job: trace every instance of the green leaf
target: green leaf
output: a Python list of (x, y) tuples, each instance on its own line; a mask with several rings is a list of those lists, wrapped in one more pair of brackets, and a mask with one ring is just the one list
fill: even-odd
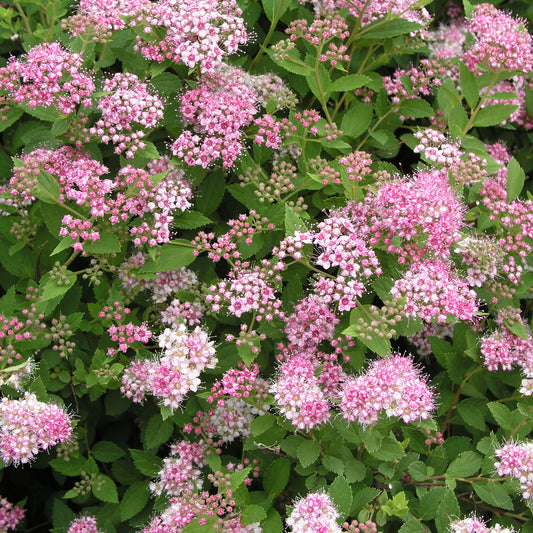
[(411, 22), (402, 18), (398, 18), (393, 20), (383, 23), (383, 19), (378, 20), (375, 22), (364, 27), (363, 31), (360, 32), (360, 38), (369, 39), (375, 39), (377, 40), (389, 38), (413, 32), (425, 27), (417, 23)]
[(109, 477), (103, 474), (97, 474), (92, 485), (92, 491), (93, 495), (102, 501), (112, 503), (118, 503), (118, 495), (116, 486), (113, 480)]
[(298, 446), (297, 451), (297, 457), (304, 468), (306, 468), (316, 461), (320, 453), (321, 449), (319, 442), (315, 440), (306, 439)]
[(173, 423), (171, 419), (163, 420), (160, 414), (154, 414), (147, 423), (144, 439), (144, 444), (147, 449), (154, 449), (159, 448), (160, 445), (168, 441), (173, 431)]
[(522, 190), (525, 180), (525, 175), (524, 171), (521, 167), (517, 160), (512, 156), (507, 166), (507, 184), (506, 182), (507, 198), (508, 202), (510, 202), (519, 195)]
[(60, 528), (64, 530), (67, 530), (71, 521), (75, 518), (75, 514), (65, 503), (58, 499), (55, 499), (53, 503), (52, 520), (54, 528)]
[(354, 483), (358, 481), (362, 481), (366, 476), (366, 466), (360, 461), (352, 457), (347, 460), (345, 466), (345, 472), (346, 480), (350, 483)]
[(315, 75), (315, 72), (308, 72), (306, 76), (307, 82), (312, 92), (316, 98), (321, 102), (323, 97), (327, 101), (329, 92), (330, 90), (331, 82), (328, 71), (322, 63), (319, 63), (317, 69), (317, 75)]
[(41, 170), (38, 177), (38, 185), (34, 188), (32, 192), (35, 197), (46, 203), (56, 204), (59, 203), (60, 188), (55, 178), (45, 171)]
[(418, 521), (413, 519), (410, 519), (402, 525), (398, 531), (398, 533), (427, 533), (427, 529)]
[(140, 273), (147, 273), (166, 272), (179, 269), (192, 263), (196, 257), (193, 253), (194, 249), (191, 245), (189, 241), (181, 240), (175, 240), (170, 243), (164, 245), (158, 249), (158, 256), (155, 261), (150, 258), (146, 262), (140, 269)]
[(486, 107), (479, 110), (473, 122), (473, 127), (488, 127), (497, 125), (508, 119), (510, 115), (518, 109), (518, 105), (495, 104)]
[(284, 530), (283, 523), (279, 514), (275, 509), (271, 508), (268, 512), (268, 516), (261, 524), (263, 532), (274, 533), (283, 533)]
[(426, 480), (428, 476), (427, 473), (427, 467), (423, 462), (419, 461), (415, 461), (409, 464), (408, 468), (408, 472), (411, 477), (416, 481), (421, 482)]
[(475, 452), (471, 451), (467, 451), (460, 454), (456, 459), (452, 461), (447, 470), (447, 474), (454, 477), (462, 478), (474, 475), (479, 472), (483, 458)]
[(366, 85), (373, 82), (368, 76), (357, 74), (352, 74), (345, 76), (341, 77), (333, 81), (330, 87), (330, 91), (333, 92), (351, 91)]
[(461, 89), (468, 105), (473, 110), (477, 104), (479, 100), (479, 88), (477, 80), (475, 76), (466, 66), (463, 62), (459, 62), (459, 69)]
[(68, 457), (68, 461), (63, 457), (49, 460), (49, 465), (55, 470), (60, 473), (64, 475), (74, 477), (79, 476), (84, 468), (85, 468), (86, 460), (84, 457)]
[(452, 491), (448, 490), (441, 500), (436, 513), (435, 523), (438, 533), (448, 533), (448, 529), (450, 522), (460, 516), (461, 516), (461, 513), (457, 499), (455, 495)]
[(22, 116), (23, 112), (21, 109), (16, 108), (12, 108), (6, 113), (2, 115), (7, 119), (0, 121), (0, 132), (1, 132), (13, 125), (18, 119)]
[(513, 413), (504, 405), (500, 403), (495, 402), (491, 402), (487, 404), (487, 405), (492, 415), (501, 428), (505, 430), (513, 430)]
[(93, 446), (92, 450), (92, 454), (95, 459), (101, 462), (112, 462), (118, 459), (124, 455), (125, 451), (114, 443), (109, 441), (100, 441)]
[(498, 507), (506, 510), (513, 511), (513, 506), (512, 501), (505, 487), (496, 482), (471, 482), (472, 485), (476, 493), (482, 500), (490, 505)]
[(244, 481), (247, 477), (251, 470), (251, 467), (248, 467), (241, 470), (236, 471), (231, 474), (229, 481), (231, 485), (231, 488), (234, 492), (239, 486), (243, 485)]
[(370, 454), (379, 459), (385, 461), (389, 462), (397, 460), (401, 458), (405, 454), (404, 450), (398, 441), (394, 437), (386, 436), (382, 441), (380, 446), (376, 449), (368, 450)]
[(130, 449), (129, 451), (134, 463), (136, 468), (145, 476), (154, 477), (158, 474), (162, 467), (163, 462), (161, 458), (152, 453), (147, 451), (134, 449)]
[(267, 414), (254, 418), (250, 424), (250, 432), (252, 436), (256, 436), (260, 435), (266, 431), (273, 426), (276, 420), (276, 417), (270, 414)]
[(174, 217), (173, 224), (175, 227), (185, 229), (194, 229), (211, 223), (211, 220), (197, 211), (188, 211)]
[(115, 234), (109, 231), (105, 231), (100, 233), (100, 238), (96, 241), (92, 242), (88, 242), (84, 245), (84, 249), (87, 253), (92, 254), (105, 254), (116, 253), (121, 250), (121, 246), (120, 242)]
[(399, 109), (399, 113), (405, 116), (415, 118), (422, 118), (429, 117), (435, 115), (435, 112), (431, 106), (428, 102), (420, 98), (412, 98), (405, 101), (400, 104)]
[(278, 21), (283, 14), (287, 11), (291, 4), (290, 0), (262, 0), (262, 4), (266, 15), (269, 21)]
[(130, 486), (125, 493), (120, 504), (120, 513), (123, 520), (127, 520), (142, 511), (148, 501), (150, 496), (150, 492), (148, 489), (148, 483), (144, 481), (137, 481)]
[(267, 517), (267, 515), (263, 507), (256, 505), (249, 505), (244, 508), (241, 517), (241, 522), (244, 524), (249, 524), (256, 523), (261, 521)]
[(263, 481), (263, 488), (270, 496), (277, 496), (284, 490), (289, 480), (291, 469), (291, 464), (289, 460), (285, 458), (278, 458), (269, 465), (264, 474)]
[[(74, 286), (77, 276), (73, 272), (68, 272), (65, 277), (65, 279), (55, 280), (57, 279), (50, 279), (43, 277), (44, 285), (44, 289), (42, 293), (41, 301), (46, 301), (64, 295), (68, 290)], [(59, 286), (58, 282), (62, 283)]]
[(287, 236), (293, 235), (297, 231), (305, 231), (306, 227), (303, 221), (294, 210), (289, 206), (285, 203), (285, 231)]
[(344, 473), (344, 461), (337, 457), (329, 455), (322, 457), (322, 465), (330, 472), (340, 475)]
[(326, 488), (333, 501), (343, 517), (347, 516), (350, 513), (352, 505), (352, 492), (349, 484), (343, 476), (337, 476), (331, 485)]
[(354, 101), (350, 105), (349, 109), (343, 115), (341, 123), (341, 128), (344, 134), (351, 137), (356, 138), (366, 131), (372, 121), (373, 113), (373, 109), (371, 104), (358, 101)]

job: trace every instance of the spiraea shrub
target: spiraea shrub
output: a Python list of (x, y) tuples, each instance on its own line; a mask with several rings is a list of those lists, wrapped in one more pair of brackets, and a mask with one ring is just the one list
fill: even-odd
[(483, 3), (418, 0), (5, 0), (0, 13), (0, 532), (107, 533), (440, 533), (533, 532), (533, 339), (531, 331), (533, 284), (533, 188), (533, 42), (528, 25), (533, 9), (529, 0)]

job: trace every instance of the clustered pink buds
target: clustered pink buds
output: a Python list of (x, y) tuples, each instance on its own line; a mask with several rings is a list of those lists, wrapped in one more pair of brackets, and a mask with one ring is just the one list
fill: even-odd
[(12, 462), (15, 466), (30, 462), (39, 451), (48, 449), (58, 443), (68, 441), (72, 434), (72, 423), (68, 414), (63, 408), (55, 404), (50, 404), (38, 401), (35, 395), (26, 393), (22, 399), (14, 400), (4, 397), (0, 402), (0, 455), (4, 463)]
[(434, 393), (410, 357), (394, 354), (389, 358), (379, 359), (372, 362), (368, 370), (359, 376), (348, 378), (342, 386), (340, 407), (343, 417), (349, 421), (355, 421), (364, 425), (370, 425), (376, 422), (381, 412), (384, 411), (388, 417), (400, 417), (406, 423), (416, 420), (428, 418), (435, 405)]
[(9, 501), (4, 498), (0, 497), (0, 532), (5, 533), (10, 529), (15, 529), (24, 517), (25, 513), (24, 509), (14, 506)]
[(305, 533), (309, 532), (318, 533), (341, 533), (341, 529), (336, 521), (340, 515), (330, 498), (325, 492), (309, 493), (306, 497), (294, 502), (293, 508), (286, 520), (286, 524), (290, 529), (290, 533)]

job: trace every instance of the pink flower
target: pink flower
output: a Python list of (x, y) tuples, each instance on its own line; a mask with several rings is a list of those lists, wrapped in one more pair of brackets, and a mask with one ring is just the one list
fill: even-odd
[(291, 528), (291, 533), (341, 533), (341, 529), (336, 521), (340, 516), (329, 496), (325, 492), (309, 493), (306, 497), (295, 502), (293, 508), (286, 521), (286, 525)]
[(20, 521), (24, 518), (25, 513), (24, 509), (14, 506), (4, 498), (0, 497), (0, 532), (6, 533), (8, 529), (15, 529), (18, 525)]
[(70, 523), (67, 533), (100, 533), (100, 532), (97, 526), (97, 521), (95, 517), (91, 515), (88, 515), (77, 518)]

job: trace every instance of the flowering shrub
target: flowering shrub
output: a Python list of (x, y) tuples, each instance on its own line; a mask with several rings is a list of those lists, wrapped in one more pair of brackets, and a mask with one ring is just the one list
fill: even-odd
[(533, 169), (533, 42), (526, 23), (533, 15), (529, 1), (455, 4), (444, 0), (93, 0), (7, 1), (0, 5), (0, 520), (0, 533), (10, 530), (107, 533), (261, 533), (468, 533), (533, 531), (533, 367), (532, 304), (533, 190), (528, 175)]

